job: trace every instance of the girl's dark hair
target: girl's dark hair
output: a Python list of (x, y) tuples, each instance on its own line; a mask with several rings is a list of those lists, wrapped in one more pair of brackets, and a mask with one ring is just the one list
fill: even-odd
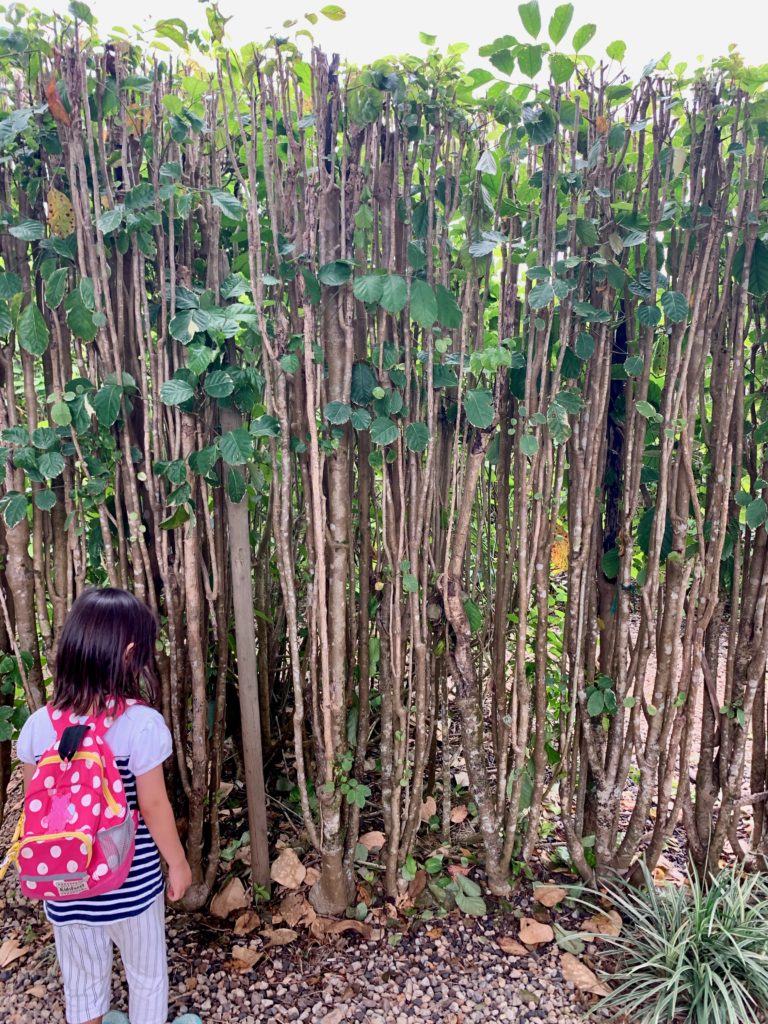
[(154, 654), (157, 635), (157, 621), (151, 610), (130, 592), (121, 589), (104, 587), (85, 590), (73, 603), (60, 637), (55, 663), (53, 703), (57, 708), (71, 710), (77, 714), (96, 714), (106, 709), (106, 698), (113, 697), (121, 700), (142, 698), (142, 681), (148, 698), (153, 702), (157, 699), (158, 683), (154, 665)]

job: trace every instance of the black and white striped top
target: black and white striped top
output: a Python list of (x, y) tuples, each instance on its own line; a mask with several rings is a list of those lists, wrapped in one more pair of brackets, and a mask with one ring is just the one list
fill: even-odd
[[(44, 901), (47, 920), (56, 925), (73, 923), (88, 924), (106, 924), (132, 917), (144, 912), (165, 887), (157, 848), (143, 819), (139, 817), (134, 858), (127, 878), (119, 889), (103, 895), (78, 900)], [(137, 809), (136, 778), (162, 763), (171, 754), (172, 744), (171, 735), (161, 715), (145, 705), (136, 704), (127, 708), (107, 732), (105, 738), (113, 753), (122, 778), (129, 807)], [(22, 729), (17, 745), (17, 753), (20, 760), (31, 765), (57, 740), (46, 707), (32, 714)]]

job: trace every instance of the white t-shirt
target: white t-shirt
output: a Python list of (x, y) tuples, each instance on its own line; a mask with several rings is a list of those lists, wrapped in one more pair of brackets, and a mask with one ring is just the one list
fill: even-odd
[[(164, 887), (157, 848), (143, 819), (139, 817), (134, 858), (128, 875), (120, 888), (110, 893), (80, 900), (45, 901), (46, 916), (55, 925), (71, 923), (102, 924), (136, 916), (148, 908)], [(172, 737), (161, 714), (148, 706), (138, 703), (128, 707), (105, 733), (105, 740), (111, 749), (122, 778), (129, 807), (137, 810), (136, 778), (162, 764), (172, 752)], [(17, 756), (25, 764), (34, 764), (57, 740), (47, 707), (34, 712), (24, 724), (17, 742)]]

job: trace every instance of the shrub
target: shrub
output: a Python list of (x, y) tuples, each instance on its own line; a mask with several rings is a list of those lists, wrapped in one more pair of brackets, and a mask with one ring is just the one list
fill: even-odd
[(644, 887), (640, 890), (623, 881), (608, 884), (608, 896), (625, 921), (620, 937), (603, 936), (603, 960), (613, 960), (612, 993), (601, 1001), (596, 1010), (610, 1009), (614, 1015), (624, 1013), (632, 1024), (744, 1024), (765, 1021), (768, 1008), (768, 883), (763, 875), (745, 875), (728, 868), (707, 884), (691, 873), (686, 886), (656, 886), (647, 868), (643, 865)]

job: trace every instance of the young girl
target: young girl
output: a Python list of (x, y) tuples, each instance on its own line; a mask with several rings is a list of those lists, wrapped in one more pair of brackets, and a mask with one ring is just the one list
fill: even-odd
[(157, 850), (168, 864), (168, 893), (171, 900), (181, 900), (191, 882), (191, 872), (176, 830), (174, 815), (165, 790), (162, 765), (172, 750), (171, 735), (161, 715), (143, 702), (142, 681), (148, 699), (157, 699), (157, 680), (153, 670), (157, 625), (152, 612), (132, 594), (115, 588), (88, 589), (75, 601), (63, 629), (56, 658), (52, 708), (42, 708), (30, 716), (18, 737), (17, 752), (24, 765), (25, 785), (29, 785), (38, 759), (56, 740), (49, 710), (67, 711), (81, 716), (103, 713), (111, 697), (121, 711), (104, 736), (119, 768), (129, 806), (140, 810), (134, 858), (128, 876), (120, 888), (102, 896), (44, 903), (46, 914), (53, 927), (56, 949), (64, 983), (67, 1021), (71, 1024), (100, 1024), (110, 1002), (113, 943), (119, 948), (129, 985), (129, 1012), (131, 1024), (166, 1024), (168, 1000), (164, 913), (164, 882)]

